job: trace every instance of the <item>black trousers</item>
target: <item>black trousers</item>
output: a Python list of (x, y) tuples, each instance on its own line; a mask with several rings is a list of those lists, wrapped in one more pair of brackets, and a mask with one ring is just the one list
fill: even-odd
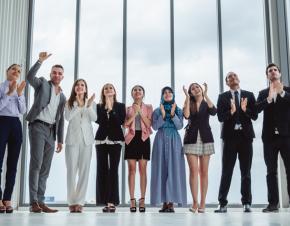
[[(0, 116), (0, 200), (11, 200), (12, 193), (14, 187), (18, 161), (22, 142), (22, 128), (21, 123), (18, 117)], [(5, 153), (6, 147), (7, 145), (7, 159), (6, 166), (7, 164), (6, 179), (4, 193), (2, 193), (1, 184), (1, 177), (3, 161)]]
[(244, 137), (241, 131), (235, 131), (235, 138), (228, 140), (224, 140), (224, 143), (222, 159), (222, 173), (219, 191), (218, 199), (221, 206), (225, 206), (228, 202), (227, 197), (229, 190), (231, 182), (233, 171), (235, 164), (237, 156), (239, 160), (240, 165), (241, 179), (241, 194), (242, 196), (241, 201), (243, 205), (252, 203), (251, 184), (251, 170), (253, 151), (252, 145), (252, 141)]
[(290, 196), (290, 138), (288, 137), (282, 137), (278, 135), (277, 135), (271, 139), (264, 139), (263, 143), (264, 145), (264, 158), (267, 169), (267, 176), (266, 176), (268, 192), (268, 200), (269, 204), (274, 205), (278, 205), (279, 201), (278, 183), (277, 174), (277, 169), (278, 155), (279, 151), (282, 158), (283, 159), (286, 171), (288, 195)]
[(96, 189), (96, 204), (103, 204), (112, 203), (116, 205), (120, 204), (119, 197), (119, 185), (118, 168), (120, 160), (121, 148), (122, 146), (119, 144), (110, 145), (106, 144), (102, 144), (100, 145), (96, 145), (97, 168)]

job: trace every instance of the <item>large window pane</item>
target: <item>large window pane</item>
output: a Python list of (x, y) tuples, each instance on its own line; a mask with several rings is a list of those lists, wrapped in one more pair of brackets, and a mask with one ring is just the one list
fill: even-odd
[[(262, 1), (240, 0), (233, 1), (229, 0), (222, 0), (222, 22), (223, 32), (224, 70), (225, 74), (229, 71), (235, 71), (239, 76), (241, 89), (252, 91), (257, 99), (258, 91), (265, 88), (267, 84), (265, 72), (265, 49), (263, 14), (263, 8)], [(252, 178), (252, 187), (253, 203), (258, 204), (267, 203), (266, 170), (263, 155), (263, 147), (261, 139), (262, 125), (262, 114), (260, 114), (258, 120), (253, 123), (256, 136), (253, 143), (253, 147)], [(230, 203), (240, 203), (241, 196), (240, 193), (240, 171), (238, 162), (237, 161), (228, 198)], [(225, 90), (229, 89), (225, 84)]]
[[(49, 1), (35, 1), (34, 22), (32, 56), (32, 63), (37, 61), (39, 52), (46, 51), (53, 55), (45, 61), (38, 72), (37, 76), (43, 76), (49, 80), (49, 76), (52, 64), (62, 64), (64, 68), (64, 78), (61, 84), (64, 93), (68, 98), (73, 83), (74, 55), (75, 25), (75, 0), (65, 0), (61, 1), (53, 0)], [(60, 154), (55, 154), (52, 162), (50, 174), (48, 179), (46, 192), (47, 202), (56, 203), (66, 203), (66, 173), (64, 149)], [(30, 154), (29, 153), (30, 148), (29, 141), (27, 146), (26, 177), (25, 183), (26, 189), (24, 202), (28, 203), (29, 199), (28, 177)], [(32, 105), (33, 99), (33, 88), (31, 88), (30, 99), (30, 106)], [(65, 124), (65, 136), (66, 134), (67, 124)]]
[[(162, 87), (169, 85), (170, 87), (170, 5), (168, 0), (141, 0), (137, 1), (133, 0), (128, 0), (127, 33), (127, 46), (128, 44), (127, 57), (127, 98), (126, 105), (132, 105), (132, 100), (130, 92), (132, 87), (137, 84), (142, 85), (145, 89), (145, 97), (144, 102), (148, 104), (152, 104), (154, 109), (160, 105), (160, 95)], [(150, 203), (150, 186), (151, 164), (149, 160), (147, 167), (148, 182), (145, 202)], [(136, 197), (140, 197), (139, 174), (137, 169), (136, 177), (135, 190)], [(127, 162), (126, 164), (126, 202), (129, 202), (129, 190), (127, 184)], [(150, 138), (153, 145), (154, 133)]]
[[(83, 78), (88, 82), (89, 96), (93, 93), (97, 94), (96, 95), (95, 103), (99, 103), (101, 89), (105, 83), (111, 83), (115, 86), (117, 94), (117, 100), (122, 103), (122, 61), (123, 19), (123, 0), (87, 0), (82, 2), (81, 11), (80, 38), (79, 73), (79, 77)], [(87, 197), (87, 202), (93, 204), (95, 203), (96, 173), (96, 162), (95, 147), (93, 147), (93, 152), (91, 164)], [(119, 166), (119, 174), (120, 196), (121, 198), (121, 174), (122, 160)], [(94, 134), (97, 130), (97, 126), (94, 122)]]
[[(197, 82), (202, 85), (205, 81), (208, 85), (208, 94), (215, 105), (219, 91), (219, 85), (217, 43), (216, 6), (216, 2), (211, 0), (199, 0), (195, 1), (187, 0), (182, 1), (175, 1), (175, 78), (176, 100), (178, 105), (182, 108), (184, 103), (185, 97), (182, 88), (184, 84), (187, 89), (192, 82)], [(219, 186), (221, 162), (220, 124), (216, 117), (211, 117), (210, 122), (215, 141), (215, 154), (211, 156), (209, 167), (209, 186), (207, 198), (207, 203), (217, 203), (217, 193)], [(187, 177), (187, 195), (188, 203), (192, 203), (192, 198), (189, 183)], [(187, 175), (189, 175), (188, 163), (186, 161), (187, 169)], [(184, 130), (181, 130), (182, 139), (184, 135)], [(187, 120), (184, 120), (184, 125), (187, 125)]]

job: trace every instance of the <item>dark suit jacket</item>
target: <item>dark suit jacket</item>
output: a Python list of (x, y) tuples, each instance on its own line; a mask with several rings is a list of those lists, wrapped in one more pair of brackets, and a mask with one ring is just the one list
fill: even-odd
[[(234, 129), (236, 122), (236, 111), (232, 116), (230, 112), (231, 108), (231, 103), (232, 95), (230, 90), (219, 95), (217, 106), (218, 121), (223, 122), (221, 134), (221, 138), (224, 140), (229, 139), (233, 139), (235, 135), (234, 133)], [(247, 98), (248, 102), (247, 107), (245, 113), (239, 106), (238, 112), (239, 110), (239, 116), (240, 122), (242, 126), (242, 132), (245, 138), (251, 141), (255, 136), (251, 120), (256, 120), (258, 116), (255, 106), (256, 101), (253, 93), (245, 90), (241, 90), (240, 98)]]
[[(32, 106), (26, 117), (26, 121), (33, 122), (42, 110), (49, 104), (51, 96), (51, 88), (52, 84), (51, 81), (47, 81), (44, 77), (39, 77), (41, 78), (36, 77), (37, 72), (42, 64), (38, 60), (32, 67), (29, 71), (26, 77), (26, 78), (28, 82), (34, 89), (35, 90), (34, 95), (34, 101)], [(55, 120), (56, 120), (54, 137), (56, 140), (56, 135), (58, 143), (63, 143), (64, 125), (64, 110), (66, 99), (63, 93), (60, 93), (60, 100)]]
[(214, 142), (213, 136), (211, 130), (209, 123), (209, 116), (211, 115), (215, 115), (217, 111), (216, 107), (210, 108), (209, 108), (207, 103), (203, 100), (200, 105), (199, 110), (199, 111), (192, 114), (192, 112), (190, 115), (188, 119), (188, 124), (186, 128), (184, 139), (184, 144), (192, 144), (196, 143), (197, 139), (198, 131), (200, 132), (201, 139), (203, 143), (210, 143)]
[(126, 114), (126, 111), (125, 104), (117, 102), (115, 102), (112, 110), (109, 114), (109, 119), (107, 116), (107, 112), (104, 105), (102, 104), (97, 104), (97, 119), (96, 123), (98, 123), (99, 127), (96, 133), (95, 140), (105, 140), (107, 136), (109, 140), (114, 141), (124, 141), (124, 135), (121, 127), (124, 122)]
[(284, 87), (285, 92), (285, 96), (283, 98), (278, 94), (275, 104), (273, 100), (269, 105), (267, 99), (269, 92), (269, 88), (263, 90), (259, 92), (259, 94), (256, 105), (258, 112), (264, 111), (263, 128), (262, 133), (262, 137), (263, 141), (270, 138), (274, 136), (275, 127), (277, 128), (280, 136), (290, 137), (290, 87)]

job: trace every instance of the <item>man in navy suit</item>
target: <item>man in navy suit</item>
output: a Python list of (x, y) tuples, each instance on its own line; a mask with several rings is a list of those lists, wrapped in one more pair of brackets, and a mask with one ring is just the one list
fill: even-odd
[(242, 201), (244, 212), (251, 212), (252, 195), (251, 192), (251, 169), (253, 150), (252, 145), (253, 139), (255, 136), (252, 124), (252, 120), (257, 120), (257, 112), (255, 108), (255, 103), (256, 101), (253, 93), (245, 90), (241, 90), (239, 85), (240, 81), (237, 74), (233, 72), (229, 72), (225, 78), (226, 83), (230, 90), (219, 95), (217, 106), (217, 113), (219, 121), (223, 123), (222, 128), (221, 137), (223, 140), (222, 171), (219, 193), (219, 207), (214, 211), (217, 213), (223, 213), (227, 212), (227, 204), (228, 202), (227, 197), (237, 156), (240, 162), (241, 180), (241, 189)]
[(267, 175), (268, 201), (269, 203), (267, 207), (263, 209), (263, 212), (278, 212), (279, 195), (278, 194), (277, 169), (278, 155), (279, 151), (284, 162), (287, 178), (288, 195), (290, 195), (290, 122), (290, 87), (283, 86), (281, 79), (281, 75), (279, 67), (275, 64), (272, 63), (267, 66), (266, 71), (267, 78), (269, 81), (269, 88), (260, 91), (257, 102), (257, 109), (259, 113), (263, 111), (264, 115), (263, 124), (262, 136), (264, 151), (264, 158), (267, 169)]

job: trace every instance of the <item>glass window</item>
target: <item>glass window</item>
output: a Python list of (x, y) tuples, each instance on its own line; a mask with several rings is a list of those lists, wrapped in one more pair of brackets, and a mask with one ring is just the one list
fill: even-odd
[[(165, 86), (170, 86), (170, 6), (170, 2), (166, 0), (161, 0), (157, 1), (153, 0), (142, 0), (136, 1), (132, 0), (128, 0), (127, 31), (127, 44), (128, 48), (127, 53), (127, 91), (126, 89), (127, 98), (126, 105), (132, 105), (131, 89), (134, 85), (139, 84), (145, 88), (145, 97), (144, 102), (148, 104), (152, 104), (154, 108), (159, 107), (160, 101), (161, 89)], [(145, 203), (150, 203), (150, 187), (151, 165), (149, 160), (147, 167), (147, 172), (148, 180)], [(140, 192), (138, 166), (137, 168), (135, 190), (136, 197), (140, 197)], [(126, 186), (126, 204), (130, 200), (127, 177), (125, 182)], [(155, 133), (150, 137), (152, 146)], [(127, 164), (126, 162), (126, 176), (127, 174)]]
[[(222, 19), (223, 41), (224, 67), (224, 72), (225, 74), (230, 71), (236, 72), (239, 76), (241, 89), (244, 89), (253, 92), (257, 98), (258, 92), (267, 86), (265, 71), (265, 46), (264, 33), (263, 10), (262, 1), (238, 0), (234, 1), (226, 0), (222, 0)], [(262, 125), (262, 114), (260, 114), (257, 121), (253, 122), (256, 138), (254, 139), (253, 146), (252, 178), (252, 189), (253, 203), (256, 204), (267, 203), (266, 169), (263, 156), (263, 147), (261, 139)], [(235, 168), (228, 199), (230, 203), (240, 203), (241, 196), (240, 193), (240, 171), (238, 161)], [(229, 88), (224, 84), (225, 90)]]
[[(122, 69), (123, 23), (123, 0), (87, 0), (82, 2), (81, 9), (80, 38), (79, 71), (79, 78), (83, 78), (88, 82), (89, 97), (95, 92), (96, 96), (95, 102), (99, 104), (101, 89), (105, 83), (112, 83), (116, 89), (118, 102), (122, 102)], [(95, 204), (96, 180), (96, 162), (95, 147), (93, 147), (93, 152), (91, 164), (88, 189), (87, 194), (87, 202), (90, 203)], [(120, 161), (119, 171), (120, 201), (121, 199), (121, 175), (122, 161)], [(97, 129), (97, 124), (94, 123), (94, 135)]]
[[(218, 59), (217, 48), (216, 2), (211, 0), (199, 0), (195, 1), (185, 0), (183, 1), (175, 1), (174, 13), (175, 25), (175, 80), (176, 100), (178, 105), (182, 108), (184, 103), (185, 97), (183, 90), (183, 85), (188, 89), (189, 85), (194, 82), (196, 82), (202, 85), (205, 81), (208, 85), (208, 95), (214, 104), (216, 105), (219, 89)], [(209, 167), (209, 188), (206, 203), (217, 203), (217, 193), (219, 185), (221, 162), (221, 158), (220, 125), (216, 116), (210, 118), (210, 123), (213, 133), (215, 141), (215, 154), (211, 156)], [(187, 179), (187, 195), (188, 203), (192, 203), (192, 198), (188, 178)], [(187, 175), (189, 175), (189, 169), (186, 159)], [(185, 131), (181, 130), (182, 140)], [(187, 120), (184, 120), (184, 126), (187, 126)]]
[[(68, 99), (74, 79), (74, 63), (75, 19), (75, 1), (67, 0), (60, 1), (54, 0), (49, 1), (35, 1), (33, 38), (32, 55), (32, 65), (37, 61), (39, 52), (46, 51), (53, 55), (45, 61), (37, 74), (38, 78), (42, 76), (49, 80), (49, 76), (52, 64), (62, 64), (64, 68), (64, 78), (61, 84), (62, 90)], [(66, 173), (64, 149), (58, 155), (57, 152), (53, 158), (49, 177), (47, 181), (47, 186), (45, 195), (47, 203), (66, 203)], [(28, 178), (30, 154), (30, 150), (29, 141), (28, 142), (27, 149), (26, 174), (25, 187), (26, 185), (24, 202), (29, 204), (29, 195)], [(30, 107), (33, 102), (33, 88), (30, 86)], [(65, 134), (66, 136), (67, 123), (65, 125)]]

